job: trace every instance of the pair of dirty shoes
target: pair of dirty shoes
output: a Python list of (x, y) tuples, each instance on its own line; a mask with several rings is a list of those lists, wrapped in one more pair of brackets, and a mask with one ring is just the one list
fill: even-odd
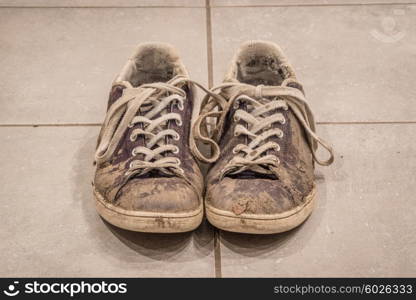
[[(297, 80), (294, 71), (277, 45), (269, 42), (254, 41), (243, 44), (234, 57), (222, 84), (209, 90), (191, 80), (176, 51), (169, 44), (149, 43), (140, 45), (114, 81), (109, 97), (107, 113), (98, 140), (95, 158), (96, 170), (93, 184), (97, 210), (101, 216), (111, 224), (129, 230), (145, 232), (183, 232), (195, 229), (202, 221), (204, 210), (210, 223), (221, 229), (236, 232), (264, 234), (287, 231), (301, 224), (310, 214), (314, 206), (316, 191), (314, 180), (314, 162), (328, 166), (333, 160), (332, 149), (316, 135), (313, 115), (305, 98), (302, 86)], [(315, 154), (318, 142), (330, 152), (330, 158), (325, 161), (319, 161)], [(212, 164), (205, 178), (201, 173), (198, 162)], [(206, 95), (201, 101), (196, 95), (196, 88), (200, 88)]]

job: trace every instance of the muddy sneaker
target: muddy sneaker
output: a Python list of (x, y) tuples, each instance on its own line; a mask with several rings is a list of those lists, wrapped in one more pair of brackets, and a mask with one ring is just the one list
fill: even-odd
[(141, 44), (133, 56), (124, 67), (113, 83), (109, 98), (107, 114), (99, 136), (95, 159), (97, 168), (94, 180), (94, 192), (98, 213), (111, 224), (129, 230), (147, 232), (183, 232), (192, 230), (200, 224), (203, 214), (202, 192), (203, 188), (203, 179), (198, 166), (189, 150), (189, 139), (192, 121), (197, 117), (199, 105), (195, 97), (194, 87), (188, 78), (187, 72), (174, 49), (169, 44)]
[[(313, 115), (305, 98), (301, 84), (297, 81), (293, 70), (277, 45), (272, 43), (259, 41), (246, 43), (239, 50), (232, 62), (223, 84), (213, 89), (218, 94), (215, 98), (209, 95), (202, 101), (202, 112), (195, 125), (195, 140), (210, 145), (212, 149), (212, 157), (207, 157), (198, 152), (198, 157), (205, 162), (216, 162), (207, 176), (205, 202), (207, 218), (215, 226), (222, 229), (235, 232), (264, 234), (283, 232), (300, 225), (311, 213), (315, 202), (316, 188), (314, 182), (314, 161), (322, 165), (329, 165), (333, 160), (332, 149), (316, 135)], [(318, 142), (330, 152), (330, 158), (325, 161), (319, 161), (315, 154)]]

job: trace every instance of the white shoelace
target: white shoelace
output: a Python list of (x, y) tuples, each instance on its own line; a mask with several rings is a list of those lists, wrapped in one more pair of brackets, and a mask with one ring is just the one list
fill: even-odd
[[(180, 167), (180, 161), (177, 157), (163, 156), (167, 152), (176, 153), (180, 150), (177, 146), (165, 143), (167, 136), (177, 140), (181, 138), (177, 132), (164, 126), (168, 121), (175, 121), (179, 126), (183, 123), (179, 114), (166, 112), (166, 108), (173, 102), (177, 103), (179, 109), (182, 110), (186, 94), (181, 87), (188, 83), (193, 84), (204, 90), (207, 94), (203, 100), (201, 112), (191, 131), (190, 146), (192, 152), (197, 159), (207, 163), (213, 163), (220, 157), (220, 150), (218, 142), (222, 134), (225, 119), (231, 107), (235, 106), (241, 101), (248, 103), (252, 108), (249, 112), (238, 108), (234, 115), (235, 121), (242, 120), (249, 126), (236, 125), (234, 135), (246, 135), (251, 140), (247, 145), (239, 144), (232, 150), (235, 155), (222, 171), (223, 175), (227, 173), (236, 174), (248, 169), (265, 174), (271, 173), (270, 168), (276, 167), (280, 162), (278, 156), (266, 153), (270, 150), (279, 151), (280, 146), (277, 142), (266, 141), (271, 137), (284, 138), (282, 130), (271, 126), (276, 123), (284, 124), (286, 120), (278, 110), (284, 110), (291, 109), (305, 131), (314, 160), (321, 165), (330, 165), (334, 159), (332, 148), (324, 141), (316, 135), (313, 115), (303, 94), (300, 90), (283, 85), (279, 86), (256, 86), (235, 82), (224, 83), (210, 90), (183, 76), (177, 76), (165, 83), (161, 82), (146, 84), (136, 88), (132, 87), (128, 82), (122, 82), (129, 87), (123, 90), (123, 94), (108, 110), (100, 135), (95, 158), (97, 163), (108, 161), (111, 157), (128, 127), (140, 123), (143, 127), (132, 130), (130, 141), (135, 141), (138, 136), (146, 136), (146, 145), (133, 148), (132, 156), (143, 154), (144, 160), (133, 159), (126, 174), (129, 178), (135, 174), (144, 174), (153, 169), (158, 169), (167, 174), (175, 174), (184, 178), (184, 171)], [(317, 159), (316, 150), (319, 143), (329, 152), (330, 157), (324, 161)], [(212, 156), (208, 157), (202, 154), (196, 144), (196, 140), (211, 146)], [(144, 115), (136, 116), (139, 109)], [(154, 119), (157, 114), (161, 115)], [(215, 123), (211, 124), (212, 119)]]
[[(324, 141), (316, 135), (313, 115), (301, 90), (286, 86), (266, 86), (261, 85), (257, 86), (235, 82), (222, 84), (212, 89), (210, 94), (205, 97), (201, 113), (194, 127), (194, 139), (210, 145), (212, 150), (212, 157), (206, 157), (195, 147), (195, 156), (205, 162), (210, 163), (214, 162), (221, 156), (218, 142), (221, 137), (226, 116), (232, 106), (237, 107), (238, 101), (245, 101), (253, 108), (250, 112), (240, 109), (236, 110), (234, 117), (235, 121), (242, 120), (247, 123), (248, 127), (237, 124), (233, 135), (246, 135), (251, 141), (247, 144), (239, 144), (232, 150), (235, 155), (222, 171), (221, 176), (228, 173), (235, 174), (249, 169), (260, 173), (267, 174), (273, 173), (270, 169), (276, 167), (280, 162), (276, 155), (265, 153), (272, 149), (278, 151), (281, 149), (278, 143), (265, 140), (273, 136), (283, 138), (283, 131), (278, 128), (274, 128), (270, 125), (278, 122), (282, 124), (286, 121), (282, 113), (278, 112), (279, 108), (286, 110), (290, 108), (297, 118), (305, 131), (314, 160), (321, 165), (328, 165), (332, 163), (334, 158), (332, 148)], [(319, 160), (316, 155), (317, 144), (321, 145), (329, 152), (330, 156), (326, 161)], [(215, 119), (214, 129), (210, 129), (212, 119)], [(278, 111), (266, 116), (262, 116), (273, 111)], [(215, 98), (211, 94), (215, 92)]]
[[(167, 128), (168, 122), (173, 121), (180, 127), (182, 124), (181, 116), (177, 113), (172, 113), (166, 112), (167, 108), (174, 102), (178, 105), (179, 110), (183, 110), (183, 103), (186, 97), (185, 91), (181, 88), (187, 81), (186, 77), (178, 76), (166, 83), (160, 82), (141, 85), (140, 87), (134, 88), (127, 82), (121, 83), (128, 86), (123, 91), (123, 95), (112, 105), (108, 111), (99, 137), (99, 141), (95, 157), (97, 163), (108, 161), (111, 157), (128, 127), (132, 127), (137, 124), (141, 124), (143, 128), (136, 128), (131, 132), (130, 139), (133, 143), (139, 135), (146, 137), (146, 145), (135, 147), (131, 154), (134, 157), (140, 154), (144, 156), (144, 160), (133, 159), (130, 164), (126, 175), (131, 176), (138, 173), (142, 175), (156, 168), (167, 174), (182, 174), (183, 170), (180, 167), (180, 161), (178, 158), (162, 155), (167, 152), (178, 153), (179, 147), (165, 142), (167, 137), (171, 137), (175, 140), (181, 139), (179, 135), (175, 130)], [(139, 110), (143, 115), (136, 116)], [(155, 118), (159, 113), (159, 117)]]
[[(186, 93), (181, 87), (187, 84), (196, 86), (213, 97), (217, 96), (205, 88), (200, 84), (184, 76), (179, 75), (166, 82), (160, 82), (145, 84), (138, 87), (132, 87), (130, 83), (126, 81), (119, 83), (126, 86), (121, 97), (111, 105), (107, 113), (99, 136), (95, 159), (96, 163), (101, 163), (110, 160), (127, 129), (141, 123), (142, 128), (135, 128), (131, 133), (130, 139), (133, 143), (139, 136), (144, 136), (146, 140), (145, 146), (139, 146), (134, 148), (131, 154), (134, 157), (140, 154), (144, 155), (144, 160), (136, 159), (132, 160), (126, 173), (127, 178), (137, 174), (142, 175), (153, 169), (158, 169), (169, 175), (175, 174), (185, 178), (183, 169), (180, 167), (181, 161), (175, 157), (162, 155), (167, 152), (178, 153), (179, 147), (165, 142), (167, 137), (171, 137), (175, 140), (180, 140), (180, 136), (175, 130), (167, 128), (166, 124), (170, 121), (175, 121), (177, 125), (181, 126), (183, 121), (178, 113), (170, 113), (165, 110), (171, 103), (176, 102), (179, 110), (183, 110)], [(190, 148), (193, 153), (197, 150), (193, 135), (193, 128), (191, 128)], [(136, 116), (139, 111), (144, 115)], [(160, 116), (154, 119), (159, 114)]]

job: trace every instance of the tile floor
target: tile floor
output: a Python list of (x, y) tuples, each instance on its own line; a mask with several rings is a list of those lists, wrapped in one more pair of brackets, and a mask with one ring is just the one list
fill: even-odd
[[(2, 168), (0, 175), (0, 276), (113, 276), (152, 277), (315, 276), (416, 276), (416, 116), (414, 75), (416, 71), (416, 1), (378, 0), (286, 0), (274, 1), (226, 0), (196, 1), (99, 0), (95, 1), (5, 0), (0, 2), (0, 99), (2, 107), (0, 111), (0, 164)], [(91, 192), (92, 160), (96, 137), (103, 117), (110, 83), (137, 43), (145, 41), (166, 41), (177, 47), (193, 78), (204, 83), (220, 83), (231, 55), (240, 43), (249, 39), (265, 39), (278, 42), (289, 57), (304, 85), (318, 122), (318, 132), (333, 144), (337, 156), (333, 166), (316, 170), (319, 193), (319, 205), (309, 220), (299, 228), (285, 234), (256, 236), (219, 232), (206, 223), (192, 233), (173, 235), (155, 235), (126, 232), (105, 223), (95, 213)]]

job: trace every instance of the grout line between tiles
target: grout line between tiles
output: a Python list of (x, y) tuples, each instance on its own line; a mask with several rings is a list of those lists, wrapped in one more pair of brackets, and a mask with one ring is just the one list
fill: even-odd
[(102, 126), (102, 123), (60, 123), (56, 124), (50, 123), (29, 123), (27, 124), (0, 124), (0, 127), (97, 127)]
[(214, 245), (215, 273), (215, 277), (218, 278), (222, 278), (222, 268), (221, 249), (221, 231), (218, 229), (214, 227)]
[[(102, 126), (102, 123), (22, 123), (20, 124), (0, 124), (0, 128), (11, 127), (97, 127)], [(316, 122), (317, 125), (379, 125), (388, 124), (392, 125), (397, 124), (416, 124), (416, 121), (347, 121), (345, 122)]]
[(212, 26), (211, 19), (212, 21), (211, 15), (211, 11), (210, 0), (206, 0), (206, 32), (207, 52), (208, 73), (208, 84), (209, 88), (212, 88), (213, 84), (213, 58), (212, 39)]
[(363, 6), (395, 6), (412, 5), (416, 5), (416, 2), (404, 2), (402, 3), (338, 3), (340, 4), (332, 3), (326, 3), (318, 4), (320, 3), (310, 4), (305, 3), (301, 4), (268, 4), (246, 5), (214, 5), (210, 7), (214, 8), (253, 8), (260, 7), (258, 8), (265, 7), (340, 7)]
[(141, 5), (133, 6), (15, 6), (12, 5), (8, 6), (0, 6), (0, 9), (5, 8), (21, 9), (19, 8), (28, 9), (44, 9), (42, 8), (49, 9), (56, 9), (60, 8), (65, 9), (96, 9), (94, 8), (101, 9), (113, 9), (134, 8), (198, 8), (203, 10), (204, 6), (144, 6), (146, 5), (140, 6)]
[(416, 121), (353, 121), (339, 122), (333, 121), (335, 122), (316, 122), (317, 125), (370, 125), (389, 124), (416, 124)]
[[(211, 9), (210, 0), (205, 0), (206, 18), (206, 30), (207, 52), (208, 78), (208, 87), (212, 89), (213, 83), (213, 57), (212, 36)], [(220, 233), (219, 229), (214, 227), (214, 260), (215, 278), (222, 278), (221, 263), (221, 256)]]
[[(390, 2), (386, 3), (381, 3), (316, 3), (284, 4), (259, 4), (255, 5), (251, 4), (243, 5), (245, 4), (233, 5), (210, 5), (210, 8), (244, 8), (267, 7), (322, 7), (365, 6), (389, 6), (416, 5), (416, 2), (406, 2), (396, 3)], [(196, 6), (176, 5), (178, 6), (170, 5), (157, 5), (153, 6), (149, 5), (145, 5), (113, 6), (110, 5), (106, 6), (29, 6), (7, 5), (0, 5), (0, 9), (5, 8), (24, 8), (29, 9), (48, 8), (55, 9), (59, 8), (78, 9), (83, 9), (81, 8), (90, 9), (95, 8), (99, 9), (101, 8), (105, 9), (124, 8), (204, 8), (204, 6)]]

